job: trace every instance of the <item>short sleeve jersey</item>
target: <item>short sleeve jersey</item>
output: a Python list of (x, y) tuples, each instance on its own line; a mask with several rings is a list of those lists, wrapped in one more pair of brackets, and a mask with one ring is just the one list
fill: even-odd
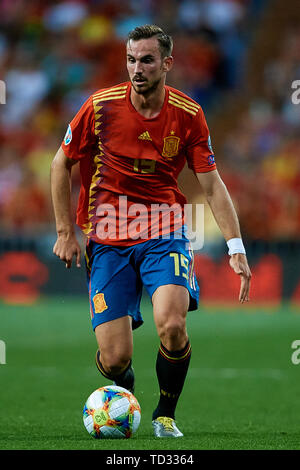
[(153, 118), (145, 118), (133, 107), (130, 97), (132, 83), (126, 82), (107, 89), (101, 89), (88, 98), (69, 125), (61, 148), (67, 157), (80, 162), (81, 186), (77, 210), (77, 223), (88, 237), (96, 242), (114, 245), (130, 245), (144, 241), (178, 229), (184, 222), (183, 210), (187, 200), (178, 187), (177, 179), (186, 162), (191, 169), (199, 173), (213, 171), (216, 167), (208, 127), (201, 106), (181, 92), (169, 86), (165, 86), (165, 100), (159, 115)]

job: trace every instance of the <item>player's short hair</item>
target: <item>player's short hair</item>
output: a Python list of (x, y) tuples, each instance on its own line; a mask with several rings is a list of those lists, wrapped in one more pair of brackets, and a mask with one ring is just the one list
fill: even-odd
[(143, 39), (148, 39), (154, 37), (156, 37), (158, 41), (161, 54), (162, 58), (170, 56), (172, 52), (173, 48), (173, 42), (172, 37), (166, 34), (159, 26), (153, 25), (142, 25), (144, 26), (139, 26), (128, 33), (127, 42), (131, 40), (137, 41)]

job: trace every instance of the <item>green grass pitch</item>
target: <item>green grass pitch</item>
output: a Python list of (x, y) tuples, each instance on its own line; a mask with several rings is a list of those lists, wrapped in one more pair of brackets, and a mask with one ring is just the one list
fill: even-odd
[(170, 440), (153, 438), (150, 416), (159, 398), (155, 372), (155, 361), (159, 343), (153, 322), (150, 302), (144, 298), (142, 309), (145, 324), (134, 332), (134, 353), (133, 362), (136, 375), (136, 396), (142, 408), (142, 418), (140, 428), (134, 437), (128, 440), (96, 440), (89, 436), (82, 423), (82, 411), (85, 400), (91, 392), (109, 382), (100, 376), (94, 364), (96, 344), (90, 324), (87, 299), (50, 298), (41, 300), (33, 306), (17, 306), (0, 304), (0, 339), (6, 344), (6, 364), (0, 364), (0, 449), (104, 449), (108, 450), (237, 449), (300, 449), (300, 366), (292, 363), (292, 342), (300, 337), (300, 314), (296, 309), (286, 306), (272, 310), (238, 307), (234, 309), (204, 308), (188, 314), (188, 328), (192, 346), (192, 358), (186, 383), (177, 409), (176, 420), (184, 435), (182, 439)]

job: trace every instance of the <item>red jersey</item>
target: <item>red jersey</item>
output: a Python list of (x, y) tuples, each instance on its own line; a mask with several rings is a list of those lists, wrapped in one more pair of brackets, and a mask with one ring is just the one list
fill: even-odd
[[(70, 124), (61, 147), (66, 156), (80, 162), (81, 186), (77, 211), (77, 223), (88, 237), (99, 243), (118, 245), (132, 245), (178, 229), (184, 221), (182, 212), (187, 201), (178, 188), (177, 179), (186, 162), (196, 172), (208, 172), (216, 169), (209, 132), (203, 111), (199, 104), (181, 92), (169, 86), (165, 86), (165, 100), (159, 115), (153, 118), (146, 118), (136, 111), (130, 100), (131, 82), (126, 82), (110, 88), (100, 90), (89, 97)], [(162, 208), (170, 208), (175, 210), (169, 211), (169, 224), (163, 224), (164, 212)]]

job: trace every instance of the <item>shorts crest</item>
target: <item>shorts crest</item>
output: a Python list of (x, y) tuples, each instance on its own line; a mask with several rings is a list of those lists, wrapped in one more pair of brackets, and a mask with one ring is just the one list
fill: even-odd
[(95, 313), (101, 313), (108, 308), (108, 307), (105, 301), (104, 294), (102, 293), (98, 293), (93, 297), (93, 301), (95, 310)]

